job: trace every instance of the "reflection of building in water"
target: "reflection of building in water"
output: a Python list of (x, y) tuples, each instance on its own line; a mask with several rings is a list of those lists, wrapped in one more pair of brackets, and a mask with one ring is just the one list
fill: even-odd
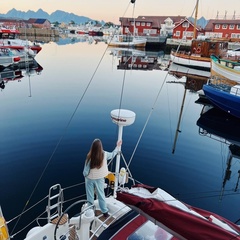
[[(211, 108), (203, 106), (202, 112), (200, 117), (197, 122), (197, 124), (199, 127), (199, 133), (201, 136), (205, 136), (210, 138), (216, 141), (218, 141), (227, 145), (229, 150), (226, 162), (226, 168), (223, 180), (221, 192), (220, 199), (222, 199), (227, 181), (230, 181), (231, 176), (238, 177), (234, 182), (235, 186), (233, 187), (235, 193), (238, 189), (238, 187), (240, 176), (240, 120), (237, 118), (231, 116), (223, 111), (213, 107)], [(234, 159), (237, 161), (233, 164)], [(206, 112), (205, 108), (209, 108)], [(234, 168), (231, 167), (234, 165)]]
[[(165, 70), (163, 69), (164, 63), (164, 52), (162, 51), (157, 52), (151, 51), (147, 51), (136, 49), (128, 49), (114, 48), (110, 48), (111, 52), (110, 54), (118, 58), (119, 60), (118, 64), (117, 69), (132, 70), (154, 70), (152, 69), (159, 70)], [(168, 65), (169, 61), (167, 58), (165, 61), (165, 65)]]

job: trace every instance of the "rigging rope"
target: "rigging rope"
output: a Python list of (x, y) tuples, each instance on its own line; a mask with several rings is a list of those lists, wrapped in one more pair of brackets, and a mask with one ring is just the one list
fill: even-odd
[(164, 81), (163, 81), (161, 86), (158, 92), (157, 97), (156, 97), (154, 102), (152, 106), (150, 111), (143, 128), (138, 139), (135, 147), (131, 156), (128, 164), (128, 169), (130, 165), (134, 156), (141, 139), (145, 130), (147, 126), (151, 116), (153, 112), (156, 105), (157, 101), (159, 97), (165, 82), (168, 75), (168, 71), (167, 74), (165, 76)]

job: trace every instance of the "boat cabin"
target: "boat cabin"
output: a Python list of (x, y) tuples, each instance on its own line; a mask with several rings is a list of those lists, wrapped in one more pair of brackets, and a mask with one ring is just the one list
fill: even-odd
[(228, 46), (228, 42), (224, 40), (197, 38), (199, 39), (196, 39), (192, 40), (191, 49), (191, 53), (194, 54), (199, 55), (202, 57), (206, 57), (210, 58), (210, 57), (213, 53), (214, 55), (223, 57), (227, 55)]
[(19, 33), (21, 33), (17, 30), (15, 29), (11, 30), (13, 29), (0, 29), (0, 39), (14, 39), (19, 36)]

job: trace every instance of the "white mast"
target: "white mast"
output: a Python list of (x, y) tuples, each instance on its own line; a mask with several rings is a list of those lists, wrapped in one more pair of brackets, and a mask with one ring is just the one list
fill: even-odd
[[(118, 125), (118, 141), (122, 140), (123, 127), (126, 126), (128, 126), (134, 123), (136, 115), (135, 113), (129, 110), (123, 109), (116, 109), (111, 111), (111, 118), (113, 122), (114, 123)], [(120, 153), (118, 153), (116, 159), (115, 176), (114, 191), (114, 195), (112, 196), (116, 197), (116, 193), (118, 186), (119, 175), (120, 165)], [(121, 152), (121, 145), (119, 148), (119, 152)]]

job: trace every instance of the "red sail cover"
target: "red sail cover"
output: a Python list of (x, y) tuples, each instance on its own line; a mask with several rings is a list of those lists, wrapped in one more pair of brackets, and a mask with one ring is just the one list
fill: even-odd
[[(240, 228), (239, 226), (220, 216), (211, 212), (204, 210), (185, 204), (188, 208), (202, 215), (206, 220), (178, 208), (170, 205), (163, 201), (157, 199), (151, 198), (146, 198), (134, 195), (130, 193), (122, 191), (117, 193), (117, 199), (121, 201), (127, 205), (133, 206), (134, 209), (142, 213), (150, 219), (154, 219), (155, 222), (163, 228), (168, 231), (175, 236), (181, 239), (198, 240), (213, 240), (240, 239)], [(227, 230), (213, 223), (209, 218), (211, 214), (213, 216), (222, 222), (228, 224), (236, 233)], [(157, 188), (152, 187), (140, 184), (133, 186), (134, 187), (141, 187), (147, 189), (150, 193), (154, 192)]]

